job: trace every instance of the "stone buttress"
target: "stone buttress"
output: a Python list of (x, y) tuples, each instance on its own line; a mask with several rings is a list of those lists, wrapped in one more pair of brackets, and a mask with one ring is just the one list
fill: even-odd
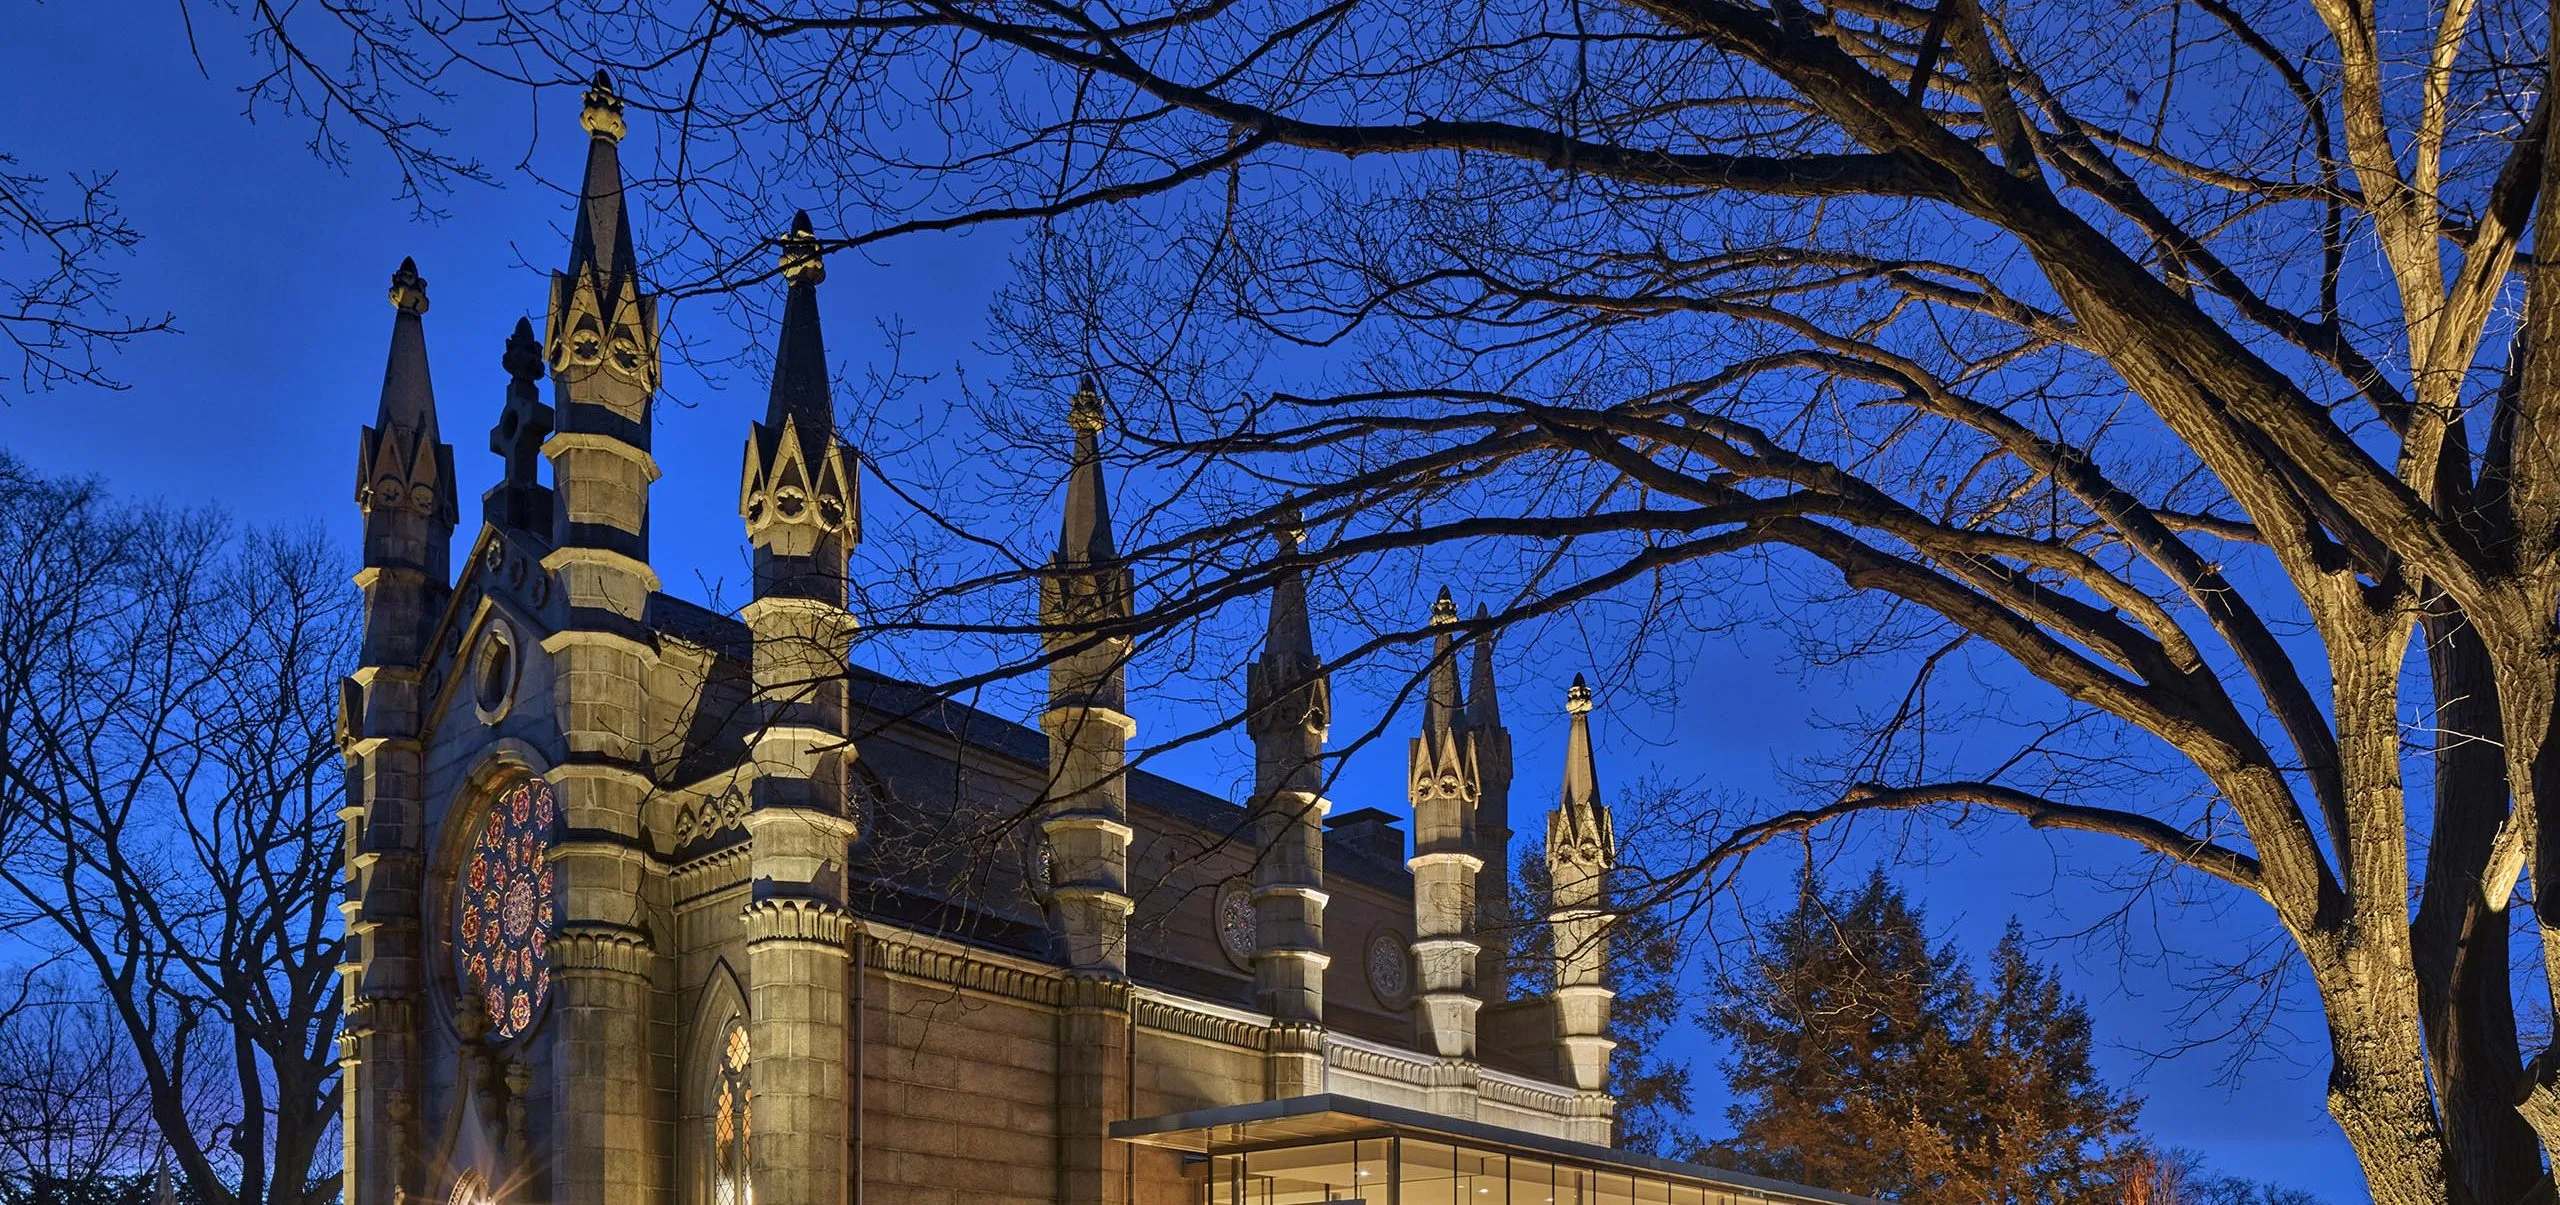
[(749, 1076), (756, 1125), (749, 1158), (757, 1197), (786, 1205), (830, 1205), (845, 1199), (848, 1149), (846, 983), (848, 951), (847, 855), (855, 830), (847, 778), (855, 753), (848, 735), (846, 666), (855, 627), (848, 603), (847, 560), (858, 535), (858, 498), (852, 458), (835, 433), (833, 400), (815, 296), (824, 271), (805, 212), (783, 240), (783, 271), (788, 289), (768, 409), (746, 442), (740, 509), (753, 550), (755, 598), (741, 611), (750, 635), (756, 726), (745, 771), (749, 785), (750, 895), (745, 911), (752, 1048)]
[(362, 431), (356, 499), (363, 516), (362, 568), (354, 578), (364, 597), (360, 664), (343, 687), (340, 726), (349, 787), (344, 805), (347, 953), (341, 968), (346, 1017), (340, 1033), (344, 1158), (348, 1200), (366, 1204), (395, 1201), (418, 1139), (416, 1028), (424, 1001), (421, 911), (424, 829), (422, 728), (428, 639), (451, 591), (449, 548), (457, 517), (452, 450), (441, 440), (425, 348), (426, 283), (405, 259), (390, 284), (395, 315), (386, 373), (375, 423)]
[(1322, 755), (1331, 715), (1330, 689), (1313, 648), (1302, 570), (1290, 563), (1299, 553), (1297, 532), (1283, 529), (1277, 550), (1284, 567), (1274, 580), (1266, 638), (1260, 658), (1247, 666), (1247, 728), (1255, 750), (1255, 785), (1249, 813), (1256, 848), (1251, 887), (1257, 922), (1253, 965), (1256, 998), (1275, 1021), (1269, 1064), (1269, 1092), (1275, 1097), (1310, 1095), (1324, 1091), (1324, 978), (1331, 959), (1325, 951), (1323, 821), (1330, 806), (1323, 795), (1325, 776)]
[(1608, 1142), (1612, 1102), (1606, 1093), (1610, 1056), (1615, 1044), (1607, 1035), (1614, 994), (1606, 979), (1610, 932), (1608, 878), (1615, 860), (1614, 827), (1597, 785), (1589, 722), (1593, 695), (1579, 674), (1568, 691), (1569, 734), (1560, 803), (1548, 816), (1547, 861), (1551, 886), (1550, 928), (1557, 1063), (1561, 1078), (1578, 1093), (1576, 1107), (1587, 1141)]
[[(1483, 864), (1477, 849), (1477, 822), (1482, 780), (1477, 742), (1465, 723), (1456, 659), (1457, 609), (1445, 588), (1433, 605), (1431, 624), (1437, 631), (1422, 730), (1409, 744), (1407, 785), (1415, 824), (1414, 852), (1408, 863), (1414, 878), (1414, 931), (1412, 947), (1418, 982), (1415, 1003), (1418, 1040), (1424, 1052), (1469, 1065), (1477, 1058), (1477, 1015), (1482, 1003), (1476, 984), (1480, 947), (1476, 937), (1476, 886)], [(1472, 1097), (1472, 1084), (1457, 1084), (1446, 1109), (1463, 1109)]]
[(1136, 725), (1127, 712), (1125, 677), (1134, 586), (1115, 549), (1098, 439), (1105, 423), (1102, 399), (1087, 380), (1073, 397), (1069, 415), (1074, 441), (1060, 543), (1042, 587), (1041, 618), (1050, 673), (1049, 700), (1040, 720), (1049, 744), (1048, 781), (1040, 823), (1049, 869), (1047, 912), (1054, 957), (1071, 971), (1060, 1022), (1057, 1122), (1060, 1136), (1059, 1199), (1067, 1205), (1099, 1205), (1126, 1197), (1128, 1151), (1106, 1133), (1127, 1100), (1129, 988), (1128, 977), (1129, 849), (1133, 835), (1127, 807), (1126, 754)]
[(556, 668), (556, 724), (565, 758), (550, 774), (565, 816), (554, 859), (566, 882), (566, 905), (554, 947), (554, 994), (548, 1062), (557, 1109), (551, 1134), (550, 1194), (553, 1205), (616, 1205), (654, 1199), (664, 1161), (664, 1126), (655, 1117), (648, 1028), (655, 948), (644, 918), (646, 878), (655, 871), (640, 820), (653, 786), (646, 749), (652, 735), (646, 685), (658, 653), (646, 626), (648, 601), (660, 584), (648, 561), (649, 489), (659, 472), (650, 451), (653, 398), (660, 379), (657, 298), (642, 288), (618, 155), (623, 104), (600, 72), (584, 96), (588, 153), (568, 266), (553, 276), (546, 331), (558, 427), (540, 447), (553, 469), (554, 535), (544, 564), (565, 604), (562, 622), (542, 643)]

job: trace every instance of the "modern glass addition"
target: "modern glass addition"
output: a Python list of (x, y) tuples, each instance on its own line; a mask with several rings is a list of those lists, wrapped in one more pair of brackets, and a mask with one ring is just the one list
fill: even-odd
[(1608, 1172), (1519, 1155), (1483, 1151), (1403, 1137), (1308, 1144), (1210, 1157), (1201, 1205), (1313, 1205), (1324, 1202), (1361, 1202), (1365, 1205), (1755, 1205), (1789, 1198), (1720, 1190), (1627, 1172)]
[(1377, 1205), (1872, 1205), (1859, 1198), (1565, 1141), (1348, 1098), (1327, 1095), (1115, 1124), (1112, 1132), (1123, 1140), (1181, 1151), (1197, 1185), (1195, 1205), (1314, 1205), (1337, 1202)]

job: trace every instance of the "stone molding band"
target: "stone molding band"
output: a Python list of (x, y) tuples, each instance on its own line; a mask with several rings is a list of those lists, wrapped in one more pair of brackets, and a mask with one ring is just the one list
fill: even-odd
[(743, 910), (749, 948), (781, 944), (815, 947), (841, 955), (848, 953), (847, 944), (851, 929), (851, 916), (842, 906), (829, 901), (785, 897), (754, 901)]
[(583, 975), (617, 976), (646, 983), (654, 951), (645, 933), (620, 926), (564, 925), (551, 941), (555, 969), (561, 978)]

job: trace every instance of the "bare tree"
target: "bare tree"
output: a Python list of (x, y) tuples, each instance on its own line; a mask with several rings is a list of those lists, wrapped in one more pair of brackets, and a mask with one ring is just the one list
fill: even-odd
[(315, 1202), (334, 1196), (339, 941), (334, 837), (341, 788), (334, 743), (335, 676), (351, 655), (354, 606), (338, 564), (317, 538), (244, 532), (217, 515), (117, 505), (88, 482), (48, 480), (0, 457), (0, 916), (17, 936), (53, 953), (64, 980), (100, 1003), (145, 1094), (151, 1119), (197, 1199), (223, 1204)]
[[(1127, 511), (1126, 558), (1148, 595), (1132, 649), (1209, 667), (1197, 637), (1271, 577), (1263, 530), (1295, 509), (1318, 538), (1290, 560), (1344, 598), (1460, 560), (1505, 601), (1467, 632), (1610, 632), (1629, 688), (1660, 676), (1641, 658), (1731, 614), (1736, 581), (1767, 582), (1822, 663), (1910, 676), (1804, 807), (1721, 828), (1664, 894), (1706, 893), (1755, 849), (1871, 815), (1997, 816), (2115, 841), (2259, 903), (2326, 1015), (2330, 1106), (2382, 1203), (2548, 1200), (2560, 1135), (2560, 1052), (2517, 1024), (2560, 980), (2560, 914), (2529, 907), (2560, 887), (2560, 437), (2559, 297), (2526, 287), (2551, 232), (2550, 6), (2463, 0), (2386, 10), (2366, 0), (2169, 2), (1814, 0), (1247, 0), (1091, 5), (1065, 0), (668, 0), (635, 4), (518, 0), (435, 26), (566, 81), (601, 60), (665, 115), (681, 292), (726, 290), (770, 274), (769, 238), (795, 203), (834, 211), (832, 249), (998, 221), (1028, 232), (1004, 327), (1029, 384), (1095, 370), (1110, 387), (1132, 491), (1173, 500)], [(901, 613), (917, 631), (951, 632), (1042, 563), (1008, 512), (988, 507), (965, 568), (932, 585), (952, 611)], [(1335, 647), (1343, 667), (1407, 646), (1413, 626), (1386, 624)], [(988, 441), (1055, 442), (1025, 412), (995, 410)], [(2520, 934), (2546, 969), (2517, 976), (2507, 947)]]
[(131, 251), (141, 237), (114, 205), (111, 176), (71, 177), (68, 192), (76, 194), (66, 209), (47, 194), (49, 179), (21, 169), (15, 157), (0, 152), (0, 337), (17, 352), (16, 382), (28, 392), (75, 381), (114, 387), (100, 360), (105, 352), (134, 338), (173, 329), (171, 317), (119, 314), (112, 301), (121, 276), (109, 266), (114, 254)]
[(141, 1201), (159, 1143), (137, 1067), (112, 1016), (93, 999), (71, 989), (64, 979), (41, 967), (22, 972), (0, 1015), (0, 1203)]

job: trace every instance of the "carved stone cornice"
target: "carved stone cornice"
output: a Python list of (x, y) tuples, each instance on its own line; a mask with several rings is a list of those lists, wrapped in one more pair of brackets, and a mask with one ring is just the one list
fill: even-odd
[(1064, 981), (1060, 1006), (1071, 1010), (1090, 1011), (1128, 1012), (1132, 1006), (1131, 986), (1125, 978), (1115, 974), (1071, 972)]
[(1324, 1052), (1328, 1066), (1393, 1082), (1421, 1086), (1431, 1082), (1429, 1077), (1436, 1060), (1417, 1052), (1394, 1050), (1346, 1040), (1340, 1035), (1329, 1035)]
[(745, 885), (752, 860), (752, 848), (747, 842), (741, 841), (681, 862), (672, 871), (675, 898), (679, 909), (698, 904), (703, 897)]
[(1321, 1055), (1325, 1049), (1327, 1033), (1322, 1026), (1303, 1022), (1290, 1022), (1274, 1026), (1268, 1032), (1267, 1044), (1269, 1052), (1276, 1053)]
[(814, 947), (840, 954), (845, 954), (852, 920), (845, 907), (825, 900), (782, 897), (751, 902), (742, 912), (749, 946), (788, 944)]
[(556, 971), (563, 978), (585, 975), (619, 976), (642, 981), (647, 980), (653, 951), (645, 933), (620, 926), (572, 925), (563, 927), (550, 942)]
[[(1137, 1024), (1145, 1028), (1258, 1052), (1267, 1051), (1274, 1031), (1266, 1025), (1183, 1007), (1179, 1004), (1149, 995), (1137, 995), (1129, 1003)], [(1319, 1030), (1316, 1042), (1320, 1046), (1322, 1036)]]
[(1488, 1101), (1536, 1113), (1559, 1117), (1588, 1115), (1575, 1110), (1579, 1094), (1570, 1088), (1488, 1070), (1479, 1074), (1479, 1085), (1482, 1096)]
[(1004, 998), (1055, 1007), (1065, 1003), (1067, 975), (1061, 970), (983, 957), (964, 947), (906, 940), (874, 931), (873, 940), (864, 943), (866, 967), (899, 976)]

